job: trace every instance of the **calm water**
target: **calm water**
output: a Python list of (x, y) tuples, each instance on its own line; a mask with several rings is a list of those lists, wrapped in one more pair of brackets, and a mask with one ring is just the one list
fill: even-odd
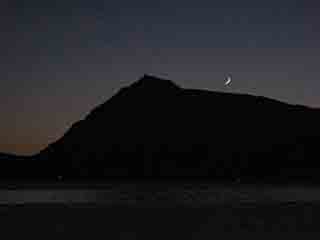
[(290, 186), (274, 186), (198, 184), (135, 184), (113, 184), (85, 185), (34, 185), (27, 188), (4, 189), (0, 190), (0, 223), (2, 236), (10, 236), (10, 239), (19, 239), (31, 236), (38, 236), (47, 239), (194, 239), (298, 239), (315, 237), (320, 238), (320, 189), (316, 187)]
[(230, 185), (197, 183), (181, 184), (166, 184), (125, 183), (121, 184), (100, 184), (84, 185), (78, 184), (60, 185), (56, 184), (46, 185), (37, 184), (16, 188), (5, 188), (0, 189), (0, 204), (50, 203), (96, 203), (108, 205), (123, 205), (152, 206), (165, 206), (167, 207), (179, 205), (184, 206), (213, 206), (217, 204), (258, 203), (320, 203), (320, 187), (312, 186), (300, 186), (296, 185), (288, 186), (284, 186), (237, 184)]

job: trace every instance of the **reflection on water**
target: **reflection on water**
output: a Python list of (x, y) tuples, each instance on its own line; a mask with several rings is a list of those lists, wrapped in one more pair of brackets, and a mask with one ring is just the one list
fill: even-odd
[(96, 203), (110, 205), (123, 205), (131, 204), (145, 206), (162, 206), (176, 205), (205, 206), (223, 203), (274, 203), (315, 202), (320, 201), (320, 189), (314, 186), (279, 186), (257, 185), (228, 185), (206, 184), (132, 184), (105, 184), (98, 187), (78, 186), (72, 186), (60, 188), (59, 187), (45, 186), (34, 188), (31, 187), (22, 189), (0, 189), (0, 204), (44, 203)]

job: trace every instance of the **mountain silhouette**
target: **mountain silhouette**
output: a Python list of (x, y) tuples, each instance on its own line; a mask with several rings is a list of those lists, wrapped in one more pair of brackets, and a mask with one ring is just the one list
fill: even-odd
[(24, 157), (12, 154), (4, 153), (0, 153), (0, 161), (11, 160), (21, 160), (26, 158)]
[(121, 89), (107, 101), (94, 109), (83, 119), (73, 124), (65, 134), (33, 157), (34, 169), (29, 171), (35, 176), (49, 177), (62, 176), (66, 179), (205, 179), (227, 181), (238, 179), (260, 181), (314, 181), (318, 179), (319, 157), (317, 149), (320, 133), (318, 126), (320, 118), (320, 110), (298, 105), (288, 104), (265, 97), (182, 88), (172, 81), (144, 74), (142, 78), (130, 85)]

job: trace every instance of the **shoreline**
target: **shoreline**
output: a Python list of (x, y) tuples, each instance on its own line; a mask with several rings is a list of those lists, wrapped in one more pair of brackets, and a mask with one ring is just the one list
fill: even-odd
[(24, 187), (14, 188), (0, 188), (0, 204), (21, 204), (44, 203), (83, 204), (124, 205), (149, 206), (173, 206), (177, 205), (186, 206), (207, 206), (221, 204), (262, 204), (285, 203), (320, 203), (320, 187), (314, 186), (288, 185), (276, 185), (242, 184), (236, 184), (190, 183), (179, 184), (167, 183), (122, 183), (78, 184), (61, 185), (57, 184), (38, 184), (36, 185), (24, 185)]

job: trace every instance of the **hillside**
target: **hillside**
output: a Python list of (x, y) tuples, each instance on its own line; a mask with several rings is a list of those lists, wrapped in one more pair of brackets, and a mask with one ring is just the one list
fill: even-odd
[(320, 136), (318, 125), (320, 118), (320, 110), (302, 106), (292, 105), (264, 97), (182, 88), (172, 81), (146, 75), (131, 85), (121, 89), (111, 98), (91, 111), (84, 119), (77, 122), (58, 140), (39, 153), (36, 158), (47, 163), (52, 175), (62, 175), (65, 179), (72, 178), (108, 178), (179, 179), (191, 178), (196, 179), (232, 180), (238, 178), (256, 180), (260, 179), (279, 180), (313, 180), (318, 178), (319, 155), (316, 147)]

